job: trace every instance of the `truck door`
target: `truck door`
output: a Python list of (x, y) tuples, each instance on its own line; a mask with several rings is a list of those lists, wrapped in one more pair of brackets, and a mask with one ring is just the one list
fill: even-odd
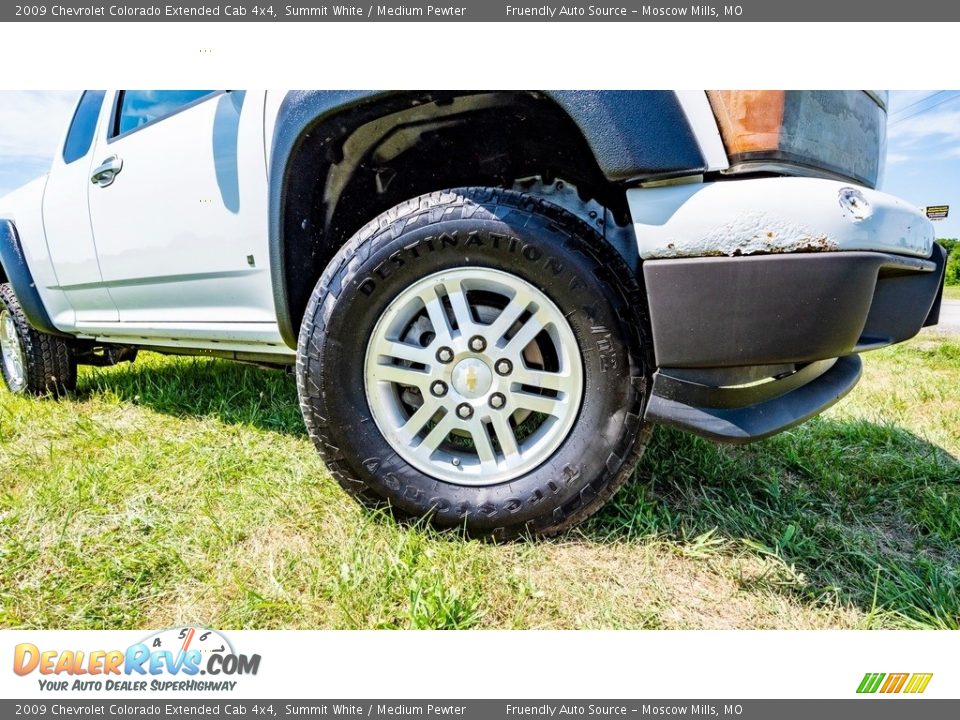
[(60, 151), (55, 155), (43, 196), (43, 216), (47, 247), (57, 278), (58, 285), (74, 310), (77, 323), (117, 322), (119, 312), (102, 281), (90, 220), (88, 205), (89, 172), (92, 164), (94, 137), (106, 93), (102, 91), (85, 91), (78, 103)]
[(103, 281), (117, 307), (121, 323), (145, 326), (140, 335), (165, 336), (164, 323), (275, 323), (267, 240), (267, 181), (263, 133), (263, 94), (197, 90), (118, 91), (109, 98), (111, 115), (104, 132), (99, 132), (88, 181), (90, 214)]

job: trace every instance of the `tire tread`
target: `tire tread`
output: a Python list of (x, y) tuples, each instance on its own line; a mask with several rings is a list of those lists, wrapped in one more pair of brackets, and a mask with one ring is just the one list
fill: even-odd
[(0, 300), (12, 315), (23, 346), (26, 363), (27, 382), (23, 392), (37, 395), (50, 394), (57, 397), (74, 390), (76, 386), (76, 360), (72, 347), (66, 339), (38, 331), (30, 325), (10, 284), (4, 282), (0, 287)]
[[(574, 498), (538, 522), (519, 526), (505, 525), (483, 534), (499, 540), (525, 535), (552, 536), (574, 527), (596, 512), (631, 476), (652, 434), (652, 425), (641, 422), (646, 396), (646, 368), (653, 366), (646, 337), (645, 296), (638, 280), (615, 249), (585, 223), (567, 211), (543, 199), (511, 190), (480, 187), (468, 187), (434, 192), (405, 201), (368, 222), (342, 248), (324, 271), (308, 303), (299, 335), (297, 366), (298, 389), (301, 409), (309, 435), (321, 453), (329, 471), (341, 486), (363, 504), (376, 508), (388, 507), (389, 503), (350, 473), (339, 450), (328, 442), (331, 420), (322, 416), (313, 401), (319, 398), (319, 388), (308, 386), (313, 363), (318, 361), (320, 350), (316, 343), (344, 286), (348, 286), (361, 261), (383, 244), (401, 235), (409, 224), (426, 215), (431, 223), (447, 219), (467, 219), (483, 206), (499, 217), (500, 213), (520, 211), (529, 215), (528, 222), (544, 217), (560, 232), (567, 235), (568, 248), (587, 255), (595, 267), (594, 273), (616, 291), (619, 300), (616, 309), (624, 327), (634, 334), (630, 357), (633, 392), (616, 452), (608, 460), (606, 468)], [(405, 519), (411, 517), (392, 506), (393, 513)]]

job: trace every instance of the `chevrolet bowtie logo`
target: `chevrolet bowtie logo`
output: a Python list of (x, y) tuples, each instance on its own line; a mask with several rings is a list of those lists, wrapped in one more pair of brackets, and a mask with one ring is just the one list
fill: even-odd
[(466, 369), (465, 383), (469, 393), (473, 393), (476, 391), (478, 383), (478, 374), (475, 367), (469, 365)]

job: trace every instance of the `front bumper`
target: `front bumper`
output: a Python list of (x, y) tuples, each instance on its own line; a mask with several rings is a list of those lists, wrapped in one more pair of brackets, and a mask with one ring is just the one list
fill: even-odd
[(852, 184), (823, 179), (792, 177), (778, 177), (679, 184), (631, 189), (626, 192), (641, 259), (687, 258), (806, 252), (870, 251), (929, 258), (932, 252), (935, 234), (932, 224), (918, 209), (891, 195)]
[(657, 366), (683, 368), (718, 368), (812, 362), (893, 344), (914, 336), (929, 319), (943, 284), (944, 251), (938, 246), (930, 260), (870, 252), (806, 253), (733, 258), (706, 258), (646, 261), (643, 266)]
[[(946, 255), (933, 241), (932, 226), (919, 212), (890, 197), (860, 189), (854, 206), (864, 217), (854, 222), (845, 218), (851, 194), (839, 191), (849, 187), (832, 181), (804, 180), (809, 196), (825, 197), (808, 183), (825, 183), (831, 206), (809, 205), (807, 228), (833, 229), (829, 249), (787, 252), (783, 247), (769, 254), (742, 254), (762, 233), (753, 222), (738, 224), (728, 219), (738, 213), (759, 212), (768, 218), (780, 211), (762, 191), (758, 196), (749, 193), (762, 180), (722, 183), (743, 186), (741, 196), (724, 189), (727, 204), (719, 218), (701, 215), (705, 209), (698, 192), (688, 189), (672, 196), (682, 202), (670, 210), (661, 196), (660, 223), (651, 230), (649, 209), (635, 224), (640, 248), (648, 250), (643, 266), (657, 370), (646, 414), (648, 420), (680, 427), (717, 440), (743, 442), (760, 439), (803, 421), (835, 403), (857, 383), (861, 369), (856, 353), (906, 340), (937, 319)], [(741, 252), (727, 253), (706, 243), (703, 227), (725, 224), (726, 249), (739, 247)], [(656, 257), (655, 249), (670, 246), (670, 258)], [(790, 197), (780, 197), (780, 205), (790, 205)], [(703, 256), (687, 256), (695, 247)]]

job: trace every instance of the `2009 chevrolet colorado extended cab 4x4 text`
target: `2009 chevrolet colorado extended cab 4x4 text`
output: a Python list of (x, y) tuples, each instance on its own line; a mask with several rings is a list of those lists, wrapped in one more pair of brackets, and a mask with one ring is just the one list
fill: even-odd
[(337, 481), (362, 501), (493, 537), (557, 533), (589, 516), (627, 480), (657, 422), (733, 443), (764, 438), (830, 407), (858, 382), (863, 351), (902, 341), (937, 320), (944, 262), (930, 224), (916, 208), (876, 190), (885, 154), (886, 95), (870, 91), (787, 91), (275, 92), (127, 90), (83, 93), (48, 174), (0, 200), (0, 343), (3, 377), (11, 391), (58, 394), (74, 387), (77, 363), (109, 364), (134, 358), (137, 349), (224, 357), (295, 370), (302, 412), (311, 437)]

